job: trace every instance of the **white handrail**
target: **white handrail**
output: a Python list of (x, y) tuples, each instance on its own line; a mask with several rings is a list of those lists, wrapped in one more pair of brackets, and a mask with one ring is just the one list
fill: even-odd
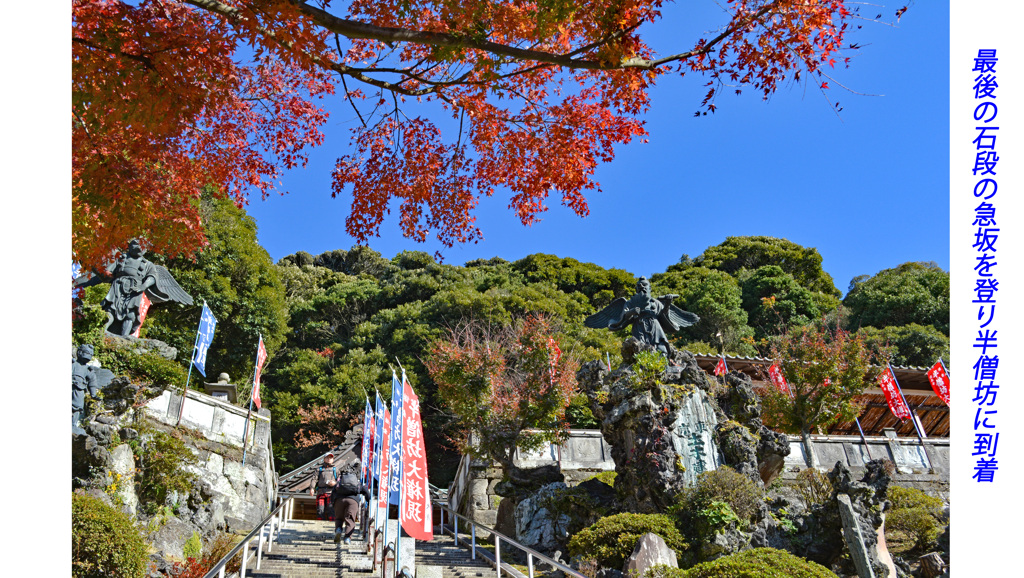
[[(500, 578), (502, 569), (501, 554), (501, 543), (504, 542), (518, 548), (527, 554), (528, 570), (528, 578), (534, 578), (534, 557), (569, 576), (577, 578), (586, 578), (583, 574), (542, 554), (487, 526), (478, 523), (455, 512), (441, 501), (433, 504), (441, 509), (440, 521), (442, 534), (445, 530), (445, 511), (451, 516), (453, 530), (452, 534), (457, 545), (459, 544), (458, 527), (458, 522), (460, 518), (471, 526), (472, 540), (470, 546), (472, 553), (472, 558), (476, 559), (476, 530), (478, 526), (494, 536), (495, 548), (495, 565), (498, 578)], [(504, 569), (511, 575), (520, 575), (517, 571), (506, 564)]]
[[(238, 554), (242, 553), (240, 576), (244, 576), (246, 572), (250, 555), (249, 547), (253, 539), (257, 538), (258, 532), (258, 543), (256, 555), (256, 570), (260, 570), (264, 544), (267, 544), (267, 552), (270, 552), (275, 535), (275, 527), (278, 538), (281, 529), (292, 516), (294, 497), (287, 497), (237, 545), (211, 568), (204, 578), (225, 578), (226, 564)], [(264, 538), (264, 529), (268, 530)]]

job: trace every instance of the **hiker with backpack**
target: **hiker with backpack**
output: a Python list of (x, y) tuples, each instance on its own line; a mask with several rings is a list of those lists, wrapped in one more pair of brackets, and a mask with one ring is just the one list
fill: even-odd
[(368, 503), (371, 499), (371, 493), (368, 487), (361, 483), (357, 474), (360, 470), (358, 460), (353, 460), (352, 464), (354, 467), (342, 474), (340, 479), (333, 489), (332, 496), (335, 524), (334, 542), (338, 544), (343, 538), (345, 544), (351, 544), (351, 536), (356, 526), (359, 508), (357, 497), (362, 495)]
[(317, 506), (317, 517), (321, 520), (334, 520), (334, 511), (331, 500), (332, 492), (338, 481), (338, 474), (337, 469), (334, 465), (334, 453), (328, 452), (325, 456), (322, 464), (317, 471), (317, 477), (314, 486), (310, 488), (310, 493), (316, 496)]

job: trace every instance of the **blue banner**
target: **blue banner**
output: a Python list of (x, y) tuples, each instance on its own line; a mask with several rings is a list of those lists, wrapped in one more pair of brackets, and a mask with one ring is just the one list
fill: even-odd
[(380, 459), (382, 443), (384, 419), (385, 419), (384, 408), (383, 402), (378, 391), (376, 394), (376, 431), (374, 447), (373, 470), (373, 479), (379, 481), (380, 473)]
[(217, 321), (204, 301), (200, 324), (192, 361), (197, 370), (205, 377), (205, 366), (208, 349), (212, 341)]
[(399, 506), (401, 483), (402, 427), (403, 423), (402, 412), (402, 400), (403, 385), (406, 378), (404, 369), (401, 383), (393, 373), (391, 409), (392, 418), (391, 427), (391, 441), (389, 457), (389, 466), (390, 470), (388, 483), (389, 491), (388, 503)]

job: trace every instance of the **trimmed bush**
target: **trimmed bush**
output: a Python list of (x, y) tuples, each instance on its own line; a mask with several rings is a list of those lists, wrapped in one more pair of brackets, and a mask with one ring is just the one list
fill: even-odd
[(715, 470), (701, 473), (695, 485), (682, 493), (673, 511), (680, 516), (681, 520), (691, 519), (711, 507), (714, 502), (721, 502), (728, 505), (732, 512), (744, 523), (751, 521), (759, 511), (763, 498), (763, 490), (750, 479), (727, 466), (723, 466)]
[(896, 554), (914, 550), (926, 550), (936, 541), (944, 526), (940, 523), (942, 500), (929, 496), (920, 490), (898, 486), (889, 486), (887, 496), (892, 505), (892, 510), (886, 515), (885, 528), (886, 540), (890, 550)]
[(134, 525), (130, 517), (96, 498), (81, 494), (72, 494), (72, 577), (77, 578), (141, 578), (144, 574), (148, 557), (148, 548), (140, 532)]
[(593, 558), (602, 567), (621, 569), (642, 536), (649, 532), (659, 535), (674, 552), (681, 558), (689, 546), (675, 526), (671, 517), (661, 514), (638, 514), (624, 513), (603, 518), (574, 535), (567, 546), (571, 556), (581, 556), (585, 558)]
[(833, 572), (821, 565), (798, 557), (784, 551), (770, 548), (760, 548), (741, 552), (697, 565), (685, 572), (685, 578), (839, 578)]

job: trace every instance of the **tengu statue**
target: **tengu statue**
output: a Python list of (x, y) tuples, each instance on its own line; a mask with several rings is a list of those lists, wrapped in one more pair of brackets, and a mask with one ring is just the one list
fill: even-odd
[(652, 298), (650, 282), (642, 276), (636, 286), (636, 294), (629, 298), (618, 298), (602, 310), (586, 318), (585, 325), (591, 328), (606, 328), (617, 331), (632, 324), (632, 336), (642, 343), (653, 346), (667, 358), (671, 349), (666, 334), (697, 323), (700, 319), (697, 315), (680, 309), (671, 303), (678, 295), (671, 294), (656, 298)]

